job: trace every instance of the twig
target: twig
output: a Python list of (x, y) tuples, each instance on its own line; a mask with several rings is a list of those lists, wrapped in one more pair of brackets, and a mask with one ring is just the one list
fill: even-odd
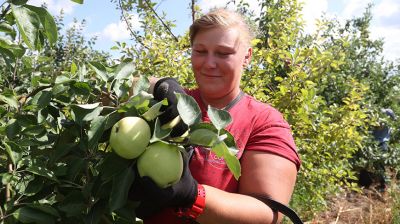
[[(3, 219), (4, 215), (2, 207), (0, 205), (0, 221), (4, 220)], [(2, 223), (4, 222), (0, 222)]]
[[(1, 18), (2, 20), (10, 9), (11, 7), (10, 3), (5, 9), (0, 16), (0, 20)], [(0, 6), (3, 6), (3, 4), (7, 3), (5, 2)]]
[(342, 212), (342, 208), (344, 207), (340, 207), (335, 221), (335, 224), (337, 224), (339, 220), (340, 215)]
[(348, 209), (341, 212), (341, 213), (348, 212), (349, 212), (362, 209), (363, 208), (351, 208), (353, 209)]
[(192, 24), (195, 20), (195, 14), (196, 14), (195, 10), (195, 6), (196, 0), (192, 0), (191, 3), (191, 10), (192, 20)]
[(179, 41), (177, 37), (173, 34), (169, 26), (166, 25), (162, 19), (153, 8), (147, 1), (148, 0), (143, 1), (145, 2), (148, 8), (150, 8), (150, 9), (156, 17), (162, 24), (174, 39), (177, 43)]
[(369, 217), (369, 223), (372, 223), (372, 221), (373, 207), (371, 203), (370, 205), (370, 209), (369, 214), (370, 212)]
[[(7, 202), (10, 201), (11, 197), (11, 186), (9, 182), (6, 186), (6, 200)], [(12, 163), (9, 163), (8, 166), (8, 172), (11, 174), (13, 171), (13, 167)]]
[(142, 41), (139, 36), (136, 35), (132, 29), (131, 25), (125, 15), (125, 12), (123, 6), (122, 8), (122, 4), (121, 0), (118, 0), (118, 3), (121, 10), (122, 17), (127, 25), (127, 27), (129, 31), (138, 43), (142, 45), (142, 46), (148, 50), (150, 49), (142, 42)]

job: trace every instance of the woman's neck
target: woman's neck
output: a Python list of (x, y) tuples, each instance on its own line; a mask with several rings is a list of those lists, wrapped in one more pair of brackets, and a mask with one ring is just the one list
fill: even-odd
[(240, 91), (240, 89), (238, 88), (233, 90), (227, 94), (221, 97), (216, 98), (204, 96), (200, 91), (200, 96), (205, 106), (208, 107), (208, 105), (209, 105), (215, 108), (222, 109), (224, 108), (239, 95)]

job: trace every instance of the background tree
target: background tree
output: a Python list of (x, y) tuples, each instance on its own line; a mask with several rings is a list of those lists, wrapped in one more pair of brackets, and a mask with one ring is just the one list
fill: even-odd
[[(48, 223), (61, 222), (69, 223), (134, 222), (134, 203), (126, 201), (126, 193), (132, 181), (131, 162), (107, 154), (107, 129), (124, 114), (139, 114), (149, 109), (149, 104), (144, 95), (127, 102), (132, 84), (132, 76), (143, 77), (133, 92), (138, 93), (147, 86), (144, 77), (155, 76), (162, 77), (169, 76), (176, 77), (185, 87), (192, 88), (195, 84), (190, 65), (190, 48), (188, 33), (178, 36), (171, 32), (174, 22), (166, 20), (166, 15), (155, 10), (157, 2), (148, 0), (113, 0), (130, 30), (133, 44), (117, 42), (115, 48), (123, 55), (117, 60), (111, 60), (108, 53), (94, 50), (95, 39), (86, 40), (82, 33), (85, 21), (63, 32), (63, 14), (54, 20), (44, 7), (30, 6), (27, 1), (8, 0), (2, 3), (0, 15), (0, 160), (0, 174), (2, 185), (0, 189), (0, 221), (7, 223), (24, 222)], [(321, 18), (316, 33), (304, 34), (300, 3), (295, 0), (259, 1), (260, 13), (256, 15), (244, 1), (230, 1), (237, 4), (237, 10), (245, 14), (256, 32), (253, 59), (242, 79), (242, 89), (256, 98), (279, 109), (290, 123), (302, 162), (302, 166), (291, 205), (306, 220), (311, 219), (316, 212), (326, 207), (328, 198), (344, 189), (358, 189), (354, 183), (357, 169), (367, 166), (374, 173), (374, 161), (385, 159), (392, 170), (399, 170), (399, 122), (390, 123), (395, 128), (390, 144), (390, 155), (378, 155), (371, 146), (370, 130), (382, 116), (378, 113), (380, 108), (391, 108), (400, 115), (399, 62), (385, 60), (382, 54), (383, 40), (372, 40), (369, 34), (372, 6), (367, 7), (362, 17), (348, 20), (344, 25), (333, 19)], [(199, 16), (201, 12), (195, 1), (189, 1), (188, 5), (193, 19)], [(133, 14), (138, 14), (141, 25), (140, 30), (133, 30), (130, 21)], [(110, 106), (105, 106), (100, 103), (100, 95), (109, 98)]]

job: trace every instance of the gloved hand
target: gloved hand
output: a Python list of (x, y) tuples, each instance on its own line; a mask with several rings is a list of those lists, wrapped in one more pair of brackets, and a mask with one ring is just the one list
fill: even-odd
[(197, 181), (193, 178), (189, 169), (189, 154), (185, 152), (180, 154), (182, 154), (184, 165), (181, 179), (175, 184), (166, 188), (161, 188), (148, 177), (147, 176), (141, 177), (138, 174), (129, 192), (129, 199), (136, 201), (141, 201), (140, 205), (136, 209), (136, 216), (142, 219), (149, 217), (168, 207), (181, 208), (190, 208), (194, 203), (197, 197), (198, 192)]
[[(163, 112), (159, 117), (161, 125), (163, 125), (171, 121), (179, 115), (177, 108), (177, 99), (174, 93), (181, 93), (185, 94), (184, 90), (174, 78), (162, 78), (156, 82), (153, 93), (155, 100), (160, 101), (166, 98), (168, 102), (168, 106), (160, 107)], [(181, 136), (188, 130), (188, 126), (181, 119), (178, 124), (172, 128), (170, 135), (172, 138)]]

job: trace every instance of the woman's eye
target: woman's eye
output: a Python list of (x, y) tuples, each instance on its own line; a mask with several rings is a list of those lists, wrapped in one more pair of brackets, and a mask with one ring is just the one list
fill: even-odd
[(227, 52), (218, 52), (217, 55), (224, 56), (228, 56), (233, 53)]
[(194, 50), (195, 53), (200, 54), (204, 54), (207, 52), (204, 50)]

